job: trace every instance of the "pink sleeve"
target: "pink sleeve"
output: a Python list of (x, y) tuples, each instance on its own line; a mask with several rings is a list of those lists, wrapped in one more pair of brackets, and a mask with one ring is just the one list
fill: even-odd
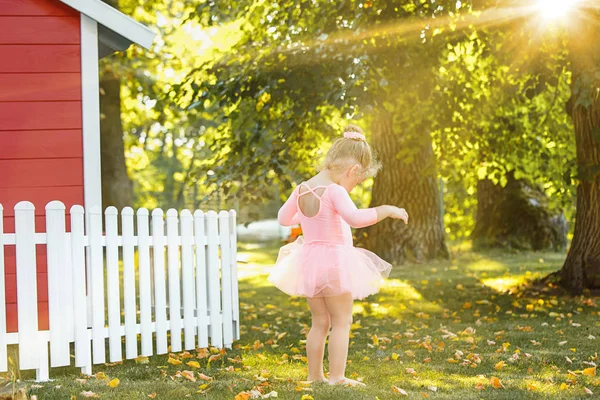
[(280, 209), (278, 213), (278, 220), (280, 225), (285, 226), (291, 226), (296, 225), (300, 222), (299, 219), (297, 204), (298, 194), (298, 189), (296, 188), (285, 203)]
[(333, 206), (345, 222), (346, 221), (352, 228), (362, 228), (377, 223), (377, 213), (376, 208), (358, 209), (351, 199), (346, 189), (338, 185), (332, 185), (329, 189), (330, 191), (329, 195)]

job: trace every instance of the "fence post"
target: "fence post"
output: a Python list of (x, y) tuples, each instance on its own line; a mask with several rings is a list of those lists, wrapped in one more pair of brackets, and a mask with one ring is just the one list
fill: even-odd
[(177, 210), (170, 208), (167, 212), (167, 250), (168, 272), (169, 304), (169, 312), (171, 343), (171, 351), (178, 352), (182, 350), (181, 331), (182, 333), (181, 308), (181, 291), (179, 261), (179, 249), (178, 236), (179, 235)]
[(220, 289), (218, 243), (217, 213), (214, 211), (209, 211), (206, 215), (208, 232), (207, 236), (208, 286), (209, 297), (208, 302), (210, 317), (210, 333), (211, 345), (218, 348), (223, 348), (222, 327)]
[(67, 258), (65, 252), (66, 233), (65, 224), (65, 205), (58, 201), (52, 201), (46, 205), (47, 259), (49, 316), (51, 361), (51, 367), (70, 365), (70, 356), (69, 345), (72, 332), (68, 332), (68, 324), (65, 320), (73, 314), (64, 311), (73, 309), (67, 297), (71, 294), (71, 282), (67, 267)]
[(164, 251), (165, 245), (163, 211), (160, 209), (154, 209), (152, 213), (152, 227), (153, 249), (154, 272), (155, 308), (156, 344), (157, 354), (162, 354), (167, 353), (168, 349), (167, 340), (166, 297), (165, 272), (165, 262)]
[(96, 364), (104, 363), (106, 358), (105, 353), (105, 305), (104, 282), (104, 262), (102, 236), (102, 211), (100, 206), (94, 206), (88, 211), (89, 215), (89, 225), (88, 233), (91, 267), (91, 287), (90, 285), (92, 308), (92, 335), (93, 363)]
[(91, 366), (91, 346), (90, 339), (88, 334), (86, 288), (86, 260), (84, 238), (84, 211), (83, 207), (79, 205), (75, 205), (70, 209), (71, 221), (71, 247), (73, 298), (73, 314), (74, 328), (75, 350), (75, 366), (81, 368), (82, 372), (87, 375), (91, 375), (92, 371)]
[(149, 356), (153, 354), (152, 331), (151, 287), (150, 253), (149, 246), (149, 236), (148, 209), (142, 208), (137, 210), (137, 225), (138, 247), (139, 269), (140, 316), (141, 346), (141, 354), (144, 356)]
[(231, 209), (230, 214), (231, 254), (230, 256), (231, 260), (231, 273), (232, 295), (233, 309), (234, 331), (234, 340), (240, 340), (240, 329), (239, 306), (239, 290), (238, 285), (237, 262), (237, 234), (236, 211)]
[(232, 298), (231, 271), (231, 267), (230, 254), (231, 250), (230, 246), (229, 223), (229, 213), (225, 211), (220, 211), (219, 216), (219, 238), (221, 259), (220, 262), (221, 266), (222, 302), (223, 336), (223, 342), (225, 347), (231, 347), (233, 343), (233, 321)]
[(184, 337), (185, 339), (184, 346), (186, 350), (191, 350), (195, 348), (195, 335), (194, 312), (195, 299), (194, 282), (193, 247), (193, 223), (192, 216), (189, 210), (183, 209), (180, 214), (181, 228), (181, 248), (183, 301), (184, 315)]
[(121, 315), (120, 292), (119, 262), (118, 241), (118, 212), (115, 206), (110, 206), (105, 211), (106, 247), (107, 283), (108, 307), (108, 319), (110, 362), (117, 362), (122, 360)]
[(197, 210), (194, 213), (194, 229), (195, 251), (196, 275), (196, 306), (198, 333), (198, 346), (202, 348), (208, 347), (208, 327), (209, 323), (208, 314), (207, 289), (206, 238), (206, 225), (203, 211)]
[(138, 355), (136, 325), (137, 320), (136, 305), (135, 263), (134, 258), (135, 251), (134, 246), (134, 231), (133, 220), (134, 212), (131, 207), (125, 207), (122, 211), (122, 224), (123, 258), (123, 297), (125, 317), (126, 359), (135, 359)]
[(15, 207), (16, 261), (19, 340), (19, 360), (21, 369), (40, 369), (38, 322), (37, 281), (35, 233), (35, 222), (34, 207), (31, 202), (24, 201), (18, 203)]

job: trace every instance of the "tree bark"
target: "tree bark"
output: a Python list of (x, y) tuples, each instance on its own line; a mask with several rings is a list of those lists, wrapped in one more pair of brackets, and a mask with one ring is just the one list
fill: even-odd
[[(426, 132), (415, 141), (406, 136), (400, 136), (394, 129), (392, 114), (383, 109), (372, 125), (372, 144), (384, 166), (374, 181), (371, 204), (375, 206), (385, 204), (396, 205), (406, 209), (409, 215), (409, 224), (407, 225), (400, 221), (388, 219), (359, 232), (357, 239), (390, 263), (403, 263), (408, 258), (420, 261), (449, 257), (442, 226), (435, 159), (431, 138)], [(398, 157), (400, 150), (409, 145), (413, 150), (412, 160)]]
[(121, 98), (120, 91), (121, 85), (120, 78), (109, 68), (105, 68), (100, 79), (100, 105), (101, 119), (100, 123), (101, 143), (102, 202), (104, 207), (114, 206), (120, 209), (126, 206), (133, 206), (133, 186), (127, 172), (124, 150), (124, 138), (121, 117)]
[[(569, 51), (572, 71), (571, 98), (566, 107), (574, 123), (576, 144), (577, 162), (580, 170), (577, 191), (576, 220), (573, 240), (564, 265), (556, 274), (560, 285), (574, 293), (581, 293), (584, 289), (600, 290), (600, 92), (600, 80), (596, 71), (600, 64), (597, 41), (600, 36), (599, 17), (592, 9), (587, 17), (591, 17), (572, 29), (569, 41)], [(589, 43), (597, 43), (591, 47)]]
[(547, 198), (543, 191), (524, 181), (515, 179), (514, 174), (508, 173), (506, 186), (496, 185), (490, 180), (486, 179), (478, 181), (477, 190), (478, 204), (475, 227), (471, 237), (473, 241), (474, 248), (492, 248), (496, 247), (513, 248), (524, 250), (534, 250), (553, 249), (557, 251), (566, 248), (566, 241), (567, 225), (563, 213), (553, 213), (548, 209)]
[[(111, 67), (111, 60), (106, 60), (102, 63), (104, 70), (101, 66), (100, 87), (100, 108), (101, 118), (100, 123), (101, 145), (102, 207), (114, 206), (120, 209), (126, 206), (133, 206), (133, 185), (128, 174), (125, 160), (123, 128), (121, 118), (121, 85), (120, 78)], [(113, 8), (119, 8), (119, 0), (102, 0)]]

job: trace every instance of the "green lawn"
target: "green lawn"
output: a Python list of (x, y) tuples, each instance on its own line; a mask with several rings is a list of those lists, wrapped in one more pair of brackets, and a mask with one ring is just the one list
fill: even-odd
[[(306, 378), (304, 343), (311, 317), (305, 301), (282, 294), (267, 282), (266, 275), (277, 252), (276, 246), (243, 246), (241, 253), (247, 253), (249, 264), (240, 264), (240, 297), (243, 322), (242, 339), (224, 356), (209, 363), (208, 356), (192, 352), (189, 359), (176, 355), (184, 364), (169, 365), (167, 355), (153, 357), (145, 364), (130, 361), (114, 366), (95, 366), (94, 372), (102, 372), (100, 376), (81, 380), (74, 369), (53, 370), (50, 375), (57, 380), (29, 390), (40, 399), (82, 399), (84, 391), (95, 392), (101, 399), (146, 399), (155, 392), (157, 399), (232, 399), (240, 392), (260, 388), (265, 394), (275, 390), (282, 399), (350, 399), (381, 399), (404, 398), (403, 394), (394, 392), (394, 386), (406, 392), (409, 398), (452, 399), (600, 398), (600, 378), (581, 373), (595, 373), (592, 363), (597, 363), (600, 338), (600, 310), (597, 299), (586, 297), (571, 298), (525, 295), (513, 289), (527, 280), (542, 276), (560, 267), (565, 255), (552, 253), (514, 253), (492, 252), (483, 254), (455, 248), (452, 261), (395, 267), (380, 294), (356, 303), (347, 375), (364, 380), (366, 389), (331, 387), (321, 384), (307, 385), (301, 382)], [(189, 381), (178, 371), (191, 370), (196, 382)], [(492, 388), (491, 377), (497, 377), (504, 388)], [(110, 388), (107, 382), (115, 378), (121, 380), (117, 388)], [(198, 378), (200, 373), (213, 378), (209, 382)], [(197, 361), (200, 368), (186, 366), (189, 361)], [(586, 387), (595, 394), (586, 394)]]

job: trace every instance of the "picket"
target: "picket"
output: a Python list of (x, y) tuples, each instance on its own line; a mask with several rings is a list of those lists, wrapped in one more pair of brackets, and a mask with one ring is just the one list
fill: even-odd
[(170, 332), (171, 340), (171, 351), (178, 352), (182, 350), (181, 333), (182, 329), (181, 312), (179, 259), (178, 224), (177, 212), (174, 208), (167, 211), (167, 251), (168, 273), (169, 309)]
[(125, 318), (126, 354), (126, 359), (132, 359), (136, 358), (138, 354), (136, 324), (137, 320), (136, 303), (135, 268), (134, 253), (135, 255), (134, 240), (133, 209), (129, 207), (125, 207), (121, 213), (122, 222), (123, 262), (123, 291)]
[(152, 326), (152, 318), (151, 299), (152, 295), (150, 261), (150, 251), (149, 228), (148, 220), (149, 214), (147, 209), (142, 208), (137, 211), (137, 225), (138, 247), (139, 269), (140, 314), (141, 348), (141, 356), (150, 356), (153, 352), (152, 337), (153, 333)]
[[(49, 367), (71, 365), (70, 343), (74, 344), (74, 364), (85, 374), (92, 374), (92, 365), (106, 362), (106, 338), (109, 344), (109, 360), (113, 362), (144, 356), (189, 350), (199, 347), (230, 347), (239, 337), (239, 302), (237, 282), (235, 212), (196, 212), (169, 210), (165, 215), (161, 209), (153, 209), (150, 229), (148, 209), (139, 209), (136, 214), (130, 206), (123, 209), (120, 216), (116, 208), (108, 206), (103, 215), (101, 207), (94, 207), (87, 211), (76, 205), (70, 209), (70, 233), (66, 229), (66, 211), (63, 203), (55, 201), (48, 204), (45, 209), (46, 233), (35, 233), (35, 211), (32, 202), (22, 202), (15, 206), (15, 234), (3, 233), (3, 209), (0, 204), (0, 370), (7, 370), (7, 345), (18, 344), (20, 369), (36, 369), (38, 380), (49, 380)], [(6, 333), (6, 290), (4, 286), (4, 251), (6, 246), (16, 246), (17, 299), (18, 303), (18, 334)], [(38, 312), (36, 246), (47, 246), (48, 297), (50, 330), (38, 330)], [(142, 347), (137, 347), (139, 333)], [(167, 340), (169, 333), (171, 337), (169, 349)]]

